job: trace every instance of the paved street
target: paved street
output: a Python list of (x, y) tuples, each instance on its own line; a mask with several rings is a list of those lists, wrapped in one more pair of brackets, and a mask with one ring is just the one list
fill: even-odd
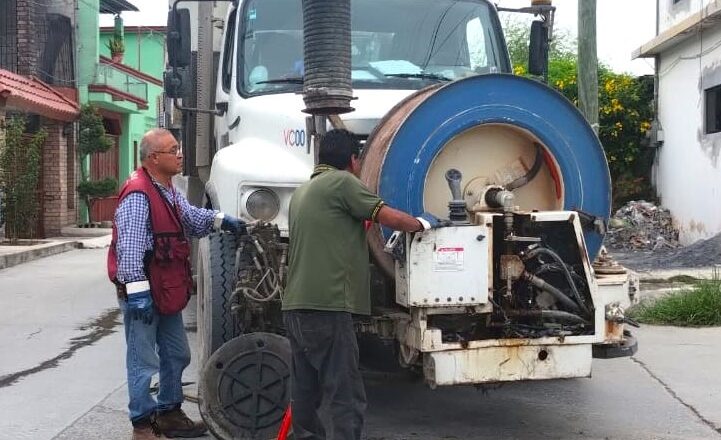
[[(369, 402), (367, 434), (368, 440), (483, 439), (721, 439), (716, 429), (721, 427), (721, 375), (717, 374), (721, 358), (721, 329), (684, 329), (647, 327), (638, 332), (640, 349), (635, 359), (594, 361), (594, 378), (547, 382), (510, 384), (499, 388), (480, 390), (470, 387), (431, 390), (405, 376), (366, 373)], [(76, 250), (0, 271), (0, 440), (129, 439), (129, 428), (125, 413), (126, 399), (123, 355), (124, 343), (113, 291), (104, 274), (105, 250)], [(195, 381), (195, 364), (187, 372), (187, 380)], [(196, 393), (190, 386), (187, 394)]]

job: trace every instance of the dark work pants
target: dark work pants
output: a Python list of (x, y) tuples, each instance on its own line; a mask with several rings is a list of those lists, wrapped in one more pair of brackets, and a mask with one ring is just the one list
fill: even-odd
[[(365, 392), (359, 369), (359, 352), (351, 314), (343, 312), (305, 311), (285, 311), (284, 320), (292, 350), (291, 378), (292, 424), (295, 438), (319, 440), (327, 439), (340, 440), (359, 440), (361, 437), (366, 400)], [(321, 405), (331, 412), (322, 419), (330, 419), (332, 426), (332, 436), (326, 436), (319, 412)]]

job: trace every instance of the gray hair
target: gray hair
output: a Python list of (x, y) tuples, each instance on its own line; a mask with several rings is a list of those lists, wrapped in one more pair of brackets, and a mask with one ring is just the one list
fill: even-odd
[(141, 140), (139, 149), (140, 161), (144, 161), (148, 158), (149, 154), (153, 152), (157, 139), (164, 135), (168, 134), (172, 136), (172, 133), (166, 129), (162, 128), (153, 128), (144, 134)]

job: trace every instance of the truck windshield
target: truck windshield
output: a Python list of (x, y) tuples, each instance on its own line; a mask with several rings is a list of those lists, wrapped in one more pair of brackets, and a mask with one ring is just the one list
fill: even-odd
[[(494, 72), (507, 72), (509, 64), (496, 15), (486, 1), (472, 0), (352, 0), (352, 82), (355, 89), (419, 89), (433, 83), (453, 80), (473, 75)], [(303, 62), (302, 8), (300, 0), (250, 0), (244, 3), (239, 24), (238, 90), (244, 96), (273, 93), (297, 92), (302, 90)]]

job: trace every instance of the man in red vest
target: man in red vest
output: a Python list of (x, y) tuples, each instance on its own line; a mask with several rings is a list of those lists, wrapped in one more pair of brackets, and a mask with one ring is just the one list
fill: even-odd
[[(194, 207), (172, 186), (171, 178), (182, 170), (182, 152), (173, 135), (165, 129), (153, 129), (145, 134), (140, 145), (141, 166), (130, 176), (121, 189), (113, 227), (113, 237), (108, 256), (108, 271), (110, 279), (117, 287), (120, 307), (123, 314), (127, 349), (126, 358), (129, 398), (129, 414), (133, 427), (133, 440), (155, 440), (157, 435), (190, 438), (203, 435), (206, 430), (205, 423), (190, 420), (180, 408), (183, 401), (182, 373), (189, 363), (191, 355), (182, 317), (182, 311), (188, 302), (192, 286), (189, 237), (202, 237), (217, 229), (239, 234), (247, 233), (245, 223), (233, 217), (211, 210)], [(159, 372), (159, 392), (156, 401), (150, 394), (151, 377)]]

